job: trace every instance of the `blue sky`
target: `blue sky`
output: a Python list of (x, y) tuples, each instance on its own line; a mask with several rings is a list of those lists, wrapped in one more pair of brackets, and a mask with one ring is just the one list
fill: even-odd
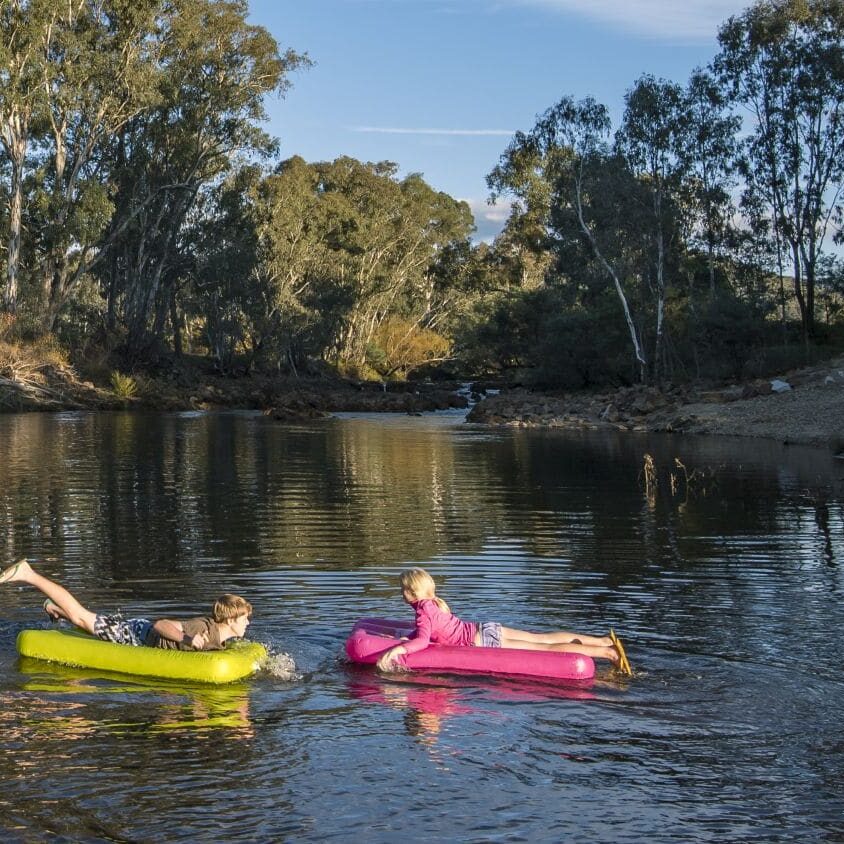
[(471, 203), (480, 239), (492, 238), (506, 218), (507, 207), (488, 207), (485, 179), (516, 130), (530, 130), (537, 116), (565, 95), (592, 96), (607, 105), (618, 120), (627, 88), (644, 72), (684, 83), (693, 68), (706, 64), (716, 52), (717, 26), (732, 14), (740, 13), (746, 4), (732, 0), (402, 0), (249, 0), (250, 20), (269, 29), (283, 48), (308, 53), (315, 66), (292, 75), (293, 87), (284, 98), (268, 100), (269, 131), (280, 138), (283, 158), (297, 154), (309, 161), (328, 160), (344, 154), (366, 161), (392, 160), (399, 165), (402, 173), (421, 172), (431, 186)]

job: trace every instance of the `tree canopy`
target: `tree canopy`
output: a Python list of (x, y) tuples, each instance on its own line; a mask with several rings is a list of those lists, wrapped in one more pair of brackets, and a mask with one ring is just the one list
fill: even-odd
[(285, 94), (294, 72), (310, 65), (308, 55), (282, 48), (267, 30), (249, 23), (246, 0), (5, 0), (0, 6), (0, 223), (6, 259), (0, 289), (0, 308), (23, 334), (53, 333), (75, 350), (101, 341), (129, 367), (191, 352), (210, 356), (221, 370), (257, 367), (294, 372), (321, 365), (369, 378), (405, 377), (422, 367), (496, 371), (517, 369), (538, 383), (573, 386), (745, 374), (840, 339), (843, 266), (834, 247), (841, 242), (844, 141), (844, 0), (761, 0), (723, 24), (714, 59), (683, 83), (643, 74), (626, 92), (621, 120), (613, 127), (608, 108), (590, 97), (563, 96), (509, 143), (487, 178), (492, 200), (510, 199), (510, 219), (493, 243), (474, 243), (470, 207), (388, 161), (278, 159), (278, 142), (264, 130), (266, 97)]

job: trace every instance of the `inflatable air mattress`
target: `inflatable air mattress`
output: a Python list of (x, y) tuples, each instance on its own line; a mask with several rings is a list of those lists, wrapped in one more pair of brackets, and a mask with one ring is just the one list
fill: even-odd
[(236, 642), (219, 651), (183, 651), (115, 644), (103, 641), (81, 632), (60, 630), (24, 630), (17, 637), (17, 649), (21, 655), (66, 665), (142, 676), (220, 684), (239, 680), (255, 672), (267, 655), (266, 649), (260, 643)]
[[(432, 644), (423, 650), (399, 658), (397, 663), (410, 670), (524, 676), (547, 679), (570, 680), (589, 680), (594, 676), (595, 667), (593, 659), (582, 654), (500, 648), (460, 647)], [(410, 636), (414, 624), (386, 619), (361, 619), (355, 625), (346, 643), (346, 653), (351, 661), (360, 664), (375, 664), (382, 653), (396, 645), (400, 636)]]

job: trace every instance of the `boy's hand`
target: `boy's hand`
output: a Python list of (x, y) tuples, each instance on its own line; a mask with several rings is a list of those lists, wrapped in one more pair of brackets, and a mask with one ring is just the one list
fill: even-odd
[(203, 650), (208, 642), (208, 637), (207, 633), (201, 632), (194, 635), (190, 641), (191, 647), (195, 650)]

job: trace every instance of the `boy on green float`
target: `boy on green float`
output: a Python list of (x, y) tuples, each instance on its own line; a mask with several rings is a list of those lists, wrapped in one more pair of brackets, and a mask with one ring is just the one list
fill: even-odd
[(82, 630), (104, 641), (134, 646), (147, 646), (165, 649), (192, 650), (220, 650), (227, 640), (244, 636), (251, 619), (252, 607), (248, 601), (237, 595), (225, 594), (216, 601), (210, 617), (204, 616), (185, 620), (133, 618), (125, 619), (118, 613), (109, 615), (97, 614), (86, 608), (64, 587), (36, 572), (24, 558), (0, 573), (0, 583), (27, 583), (45, 594), (44, 610), (52, 620), (65, 619)]

